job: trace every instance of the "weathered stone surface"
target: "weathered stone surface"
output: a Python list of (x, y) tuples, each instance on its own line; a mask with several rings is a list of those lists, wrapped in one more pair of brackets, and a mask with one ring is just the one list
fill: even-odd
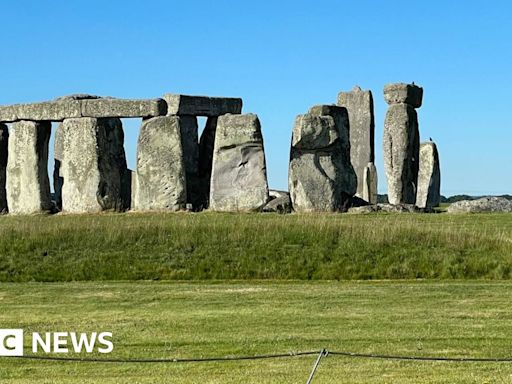
[(384, 127), (384, 138), (383, 142), (384, 152), (384, 164), (387, 178), (389, 203), (396, 205), (402, 203), (414, 204), (416, 197), (416, 190), (418, 174), (419, 160), (419, 135), (417, 115), (413, 107), (407, 104), (394, 104), (389, 107), (386, 115)]
[(6, 172), (8, 156), (8, 128), (5, 124), (0, 124), (0, 214), (7, 213), (8, 209), (7, 201), (6, 188)]
[(362, 198), (366, 187), (364, 180), (365, 170), (368, 164), (374, 162), (374, 134), (375, 130), (373, 97), (371, 91), (363, 91), (360, 87), (356, 86), (351, 92), (341, 92), (338, 94), (337, 105), (347, 108), (349, 124), (350, 152), (351, 162), (357, 177), (357, 188), (356, 195)]
[(48, 146), (51, 133), (51, 123), (47, 122), (20, 121), (12, 125), (9, 135), (9, 146), (7, 166), (6, 182), (7, 200), (9, 212), (13, 214), (29, 214), (50, 211), (52, 207), (50, 195), (50, 190), (47, 167), (48, 161)]
[(167, 106), (164, 100), (160, 99), (148, 100), (135, 100), (108, 98), (100, 98), (90, 95), (72, 95), (56, 99), (55, 101), (50, 101), (38, 103), (10, 105), (11, 106), (0, 106), (0, 122), (12, 122), (24, 120), (37, 121), (63, 121), (64, 119), (86, 117), (95, 117), (99, 118), (108, 117), (145, 117), (165, 115), (167, 111)]
[(438, 207), (440, 203), (440, 187), (441, 181), (439, 157), (436, 144), (432, 142), (427, 142), (420, 145), (418, 184), (416, 201), (416, 205), (421, 208), (431, 207)]
[(363, 173), (363, 184), (362, 199), (372, 204), (377, 204), (378, 193), (377, 188), (378, 183), (377, 170), (374, 163), (368, 163), (368, 165), (364, 168)]
[[(309, 114), (299, 115), (296, 119), (293, 131), (289, 170), (289, 188), (294, 210), (298, 212), (327, 211), (340, 211), (345, 210), (350, 197), (354, 195), (357, 185), (356, 175), (350, 162), (350, 145), (348, 141), (348, 129), (345, 108), (330, 106), (316, 106), (311, 109)], [(321, 115), (326, 113), (330, 115)]]
[(384, 90), (384, 96), (386, 103), (390, 105), (402, 103), (408, 104), (415, 108), (420, 108), (422, 104), (423, 92), (423, 88), (413, 84), (398, 83), (394, 83), (385, 85)]
[(368, 205), (364, 206), (354, 207), (348, 209), (347, 213), (352, 214), (367, 214), (377, 212), (379, 211), (379, 207), (376, 205)]
[(134, 206), (136, 210), (154, 210), (175, 211), (184, 208), (187, 201), (186, 178), (186, 169), (183, 152), (180, 129), (180, 116), (163, 116), (149, 119), (143, 121), (138, 141), (137, 154), (137, 185)]
[(63, 180), (62, 189), (62, 208), (63, 212), (76, 213), (97, 212), (107, 210), (114, 210), (121, 211), (125, 209), (121, 191), (123, 175), (126, 171), (126, 163), (123, 143), (124, 137), (121, 121), (115, 118), (98, 119), (94, 118), (80, 118), (76, 119), (66, 119), (60, 127), (61, 131), (62, 161), (59, 173)]
[(199, 166), (198, 170), (199, 182), (199, 202), (205, 210), (209, 205), (210, 185), (212, 168), (213, 156), (215, 144), (215, 139), (218, 117), (208, 117), (206, 124), (201, 136), (199, 144)]
[(121, 118), (138, 117), (149, 117), (165, 115), (167, 111), (167, 107), (165, 101), (161, 99), (145, 100), (113, 99), (115, 98), (101, 98), (99, 99), (87, 99), (81, 100), (81, 113), (83, 117), (117, 117)]
[(503, 197), (485, 197), (475, 200), (465, 200), (454, 203), (450, 205), (447, 209), (449, 213), (469, 213), (492, 212), (512, 212), (512, 201), (509, 200)]
[(175, 94), (165, 94), (163, 98), (167, 103), (167, 115), (182, 115), (203, 116), (214, 117), (226, 114), (240, 114), (242, 110), (242, 99), (238, 98), (207, 97), (203, 96), (194, 96)]
[(288, 192), (283, 191), (269, 190), (269, 196), (270, 200), (262, 209), (263, 212), (271, 212), (284, 214), (285, 213), (291, 213), (292, 209), (292, 205), (290, 195)]
[(55, 132), (54, 149), (54, 162), (53, 181), (55, 200), (56, 209), (60, 211), (62, 210), (62, 194), (63, 178), (61, 174), (61, 167), (63, 160), (63, 156), (64, 152), (63, 147), (63, 130), (62, 123), (59, 123)]
[(347, 213), (356, 214), (365, 214), (377, 212), (398, 213), (419, 213), (423, 212), (426, 213), (429, 211), (419, 209), (415, 205), (411, 204), (400, 204), (396, 205), (388, 204), (373, 204), (371, 205), (349, 208)]
[(268, 202), (269, 197), (263, 141), (259, 119), (255, 114), (238, 115), (228, 114), (219, 117), (216, 130), (210, 193), (210, 209), (217, 211), (242, 211), (259, 210)]
[(180, 130), (186, 174), (187, 192), (187, 203), (192, 204), (193, 207), (197, 207), (201, 205), (201, 189), (198, 171), (199, 169), (199, 150), (198, 127), (197, 118), (194, 116), (180, 116)]

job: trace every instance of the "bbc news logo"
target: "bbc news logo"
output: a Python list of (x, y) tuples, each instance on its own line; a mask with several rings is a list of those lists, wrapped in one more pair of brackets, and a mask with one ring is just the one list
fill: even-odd
[[(39, 333), (35, 332), (31, 334), (31, 350), (33, 354), (44, 353), (80, 353), (84, 352), (89, 353), (97, 352), (103, 354), (107, 354), (112, 352), (114, 347), (111, 332), (94, 332), (90, 333), (62, 332), (53, 332)], [(24, 331), (21, 329), (0, 329), (0, 356), (24, 356)]]

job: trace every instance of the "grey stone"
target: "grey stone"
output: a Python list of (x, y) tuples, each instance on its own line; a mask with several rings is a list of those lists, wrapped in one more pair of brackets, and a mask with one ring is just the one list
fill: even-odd
[(209, 209), (216, 211), (244, 211), (259, 210), (268, 202), (269, 197), (263, 141), (259, 119), (255, 114), (238, 115), (229, 114), (218, 117), (215, 139), (215, 145), (212, 170)]
[(7, 213), (8, 209), (7, 201), (6, 188), (6, 172), (8, 156), (8, 128), (5, 124), (0, 124), (0, 214)]
[(379, 211), (379, 207), (376, 205), (365, 205), (367, 206), (353, 207), (348, 209), (347, 213), (352, 214), (367, 214), (377, 212)]
[(238, 98), (207, 97), (203, 96), (194, 96), (175, 94), (165, 94), (163, 98), (167, 103), (167, 115), (182, 115), (203, 116), (214, 117), (226, 114), (240, 114), (242, 110), (242, 99)]
[(363, 184), (362, 199), (372, 204), (377, 204), (378, 192), (377, 187), (378, 183), (377, 170), (374, 163), (370, 162), (364, 169), (363, 174)]
[(262, 209), (263, 212), (271, 212), (283, 214), (286, 213), (291, 213), (292, 209), (291, 197), (289, 193), (284, 191), (269, 190), (269, 196), (270, 200)]
[(389, 203), (397, 205), (401, 203), (414, 204), (416, 197), (416, 189), (418, 176), (419, 158), (419, 135), (417, 115), (415, 109), (411, 106), (407, 104), (394, 104), (389, 107), (386, 116), (384, 126), (384, 137), (383, 141), (384, 153), (384, 164), (387, 178)]
[(199, 150), (198, 127), (197, 118), (194, 116), (180, 116), (180, 129), (181, 139), (184, 156), (184, 160), (186, 173), (187, 191), (187, 203), (191, 203), (194, 208), (200, 206), (202, 202), (200, 189), (201, 187), (198, 173), (199, 165)]
[(200, 138), (199, 147), (199, 165), (198, 169), (199, 185), (199, 198), (200, 204), (204, 209), (208, 208), (209, 204), (210, 185), (212, 168), (213, 156), (215, 144), (215, 139), (218, 117), (208, 117), (205, 127)]
[[(312, 114), (299, 115), (296, 119), (293, 131), (289, 170), (289, 188), (294, 210), (298, 212), (329, 211), (343, 211), (356, 190), (357, 184), (356, 176), (350, 161), (350, 145), (348, 141), (348, 129), (346, 117), (346, 108), (331, 106), (316, 106), (311, 109)], [(330, 115), (321, 115), (328, 112)]]
[(347, 108), (349, 124), (350, 152), (351, 162), (357, 177), (357, 187), (356, 196), (363, 197), (366, 186), (364, 182), (364, 177), (367, 165), (374, 162), (374, 139), (375, 131), (373, 98), (371, 91), (363, 91), (360, 87), (356, 86), (351, 92), (341, 92), (338, 94), (337, 105)]
[(63, 100), (65, 101), (46, 102), (27, 104), (20, 104), (9, 106), (4, 106), (0, 107), (0, 121), (11, 122), (26, 120), (37, 121), (61, 121), (66, 118), (81, 117), (81, 101), (75, 100)]
[(384, 96), (386, 103), (390, 105), (403, 103), (408, 104), (415, 108), (420, 108), (422, 104), (423, 93), (423, 89), (415, 84), (395, 83), (385, 85), (384, 90)]
[(381, 211), (391, 213), (417, 213), (422, 212), (421, 210), (417, 208), (414, 204), (408, 204), (402, 203), (404, 204), (378, 204), (378, 210)]
[(138, 117), (149, 117), (165, 115), (167, 111), (167, 107), (165, 101), (161, 99), (145, 100), (113, 99), (115, 98), (101, 98), (99, 99), (85, 99), (80, 101), (81, 105), (81, 113), (83, 117), (95, 117), (99, 118), (108, 117), (117, 117), (121, 118)]
[(420, 145), (418, 184), (416, 201), (416, 205), (421, 208), (432, 207), (439, 207), (441, 197), (440, 192), (441, 179), (439, 157), (436, 144), (432, 142), (427, 142)]
[(124, 137), (121, 121), (116, 118), (106, 118), (102, 119), (90, 118), (79, 118), (77, 119), (66, 119), (61, 126), (62, 163), (60, 169), (60, 174), (63, 180), (62, 189), (62, 211), (70, 213), (90, 213), (111, 210), (121, 211), (125, 209), (121, 191), (123, 175), (126, 171), (126, 163), (123, 143)]
[(447, 209), (448, 213), (470, 213), (493, 212), (512, 212), (512, 201), (509, 200), (503, 197), (493, 197), (485, 197), (475, 200), (465, 200), (454, 203), (450, 205)]
[(51, 133), (51, 122), (20, 121), (13, 124), (9, 132), (8, 155), (6, 178), (7, 201), (10, 214), (30, 214), (50, 211), (52, 207), (47, 167), (48, 163), (48, 146)]
[(151, 210), (176, 211), (184, 208), (187, 202), (186, 177), (186, 169), (180, 131), (180, 116), (164, 116), (144, 120), (140, 131), (137, 150), (137, 183), (134, 206), (136, 210), (146, 211)]

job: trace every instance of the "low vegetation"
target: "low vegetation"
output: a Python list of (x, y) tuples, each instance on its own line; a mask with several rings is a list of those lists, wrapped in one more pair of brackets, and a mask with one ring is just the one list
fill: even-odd
[(512, 214), (475, 214), (469, 215), (431, 214), (377, 214), (361, 215), (339, 214), (308, 214), (303, 215), (251, 214), (177, 213), (173, 214), (134, 214), (66, 215), (19, 217), (10, 216), (0, 217), (0, 281), (20, 282), (29, 281), (130, 280), (271, 279), (291, 279), (314, 280), (442, 278), (455, 279), (468, 278), (507, 279), (512, 276)]

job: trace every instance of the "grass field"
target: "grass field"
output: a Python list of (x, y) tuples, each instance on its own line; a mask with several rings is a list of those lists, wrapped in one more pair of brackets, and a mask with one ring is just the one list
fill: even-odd
[[(294, 282), (254, 281), (249, 282), (116, 282), (26, 283), (4, 283), (0, 285), (0, 328), (24, 328), (25, 332), (66, 331), (113, 331), (115, 350), (109, 357), (203, 357), (268, 353), (322, 349), (423, 356), (512, 357), (512, 282), (452, 281)], [(120, 364), (47, 362), (0, 358), (0, 383), (6, 383), (270, 383), (305, 383), (316, 356), (272, 360), (196, 364)], [(321, 363), (314, 383), (506, 383), (512, 382), (512, 363), (454, 363), (370, 360), (327, 355)]]
[(0, 281), (22, 282), (27, 281), (138, 280), (265, 279), (323, 279), (334, 280), (357, 279), (465, 278), (508, 279), (512, 277), (512, 214), (475, 214), (471, 215), (429, 214), (372, 214), (368, 215), (326, 214), (309, 215), (178, 213), (174, 214), (111, 214), (67, 216), (0, 217)]

